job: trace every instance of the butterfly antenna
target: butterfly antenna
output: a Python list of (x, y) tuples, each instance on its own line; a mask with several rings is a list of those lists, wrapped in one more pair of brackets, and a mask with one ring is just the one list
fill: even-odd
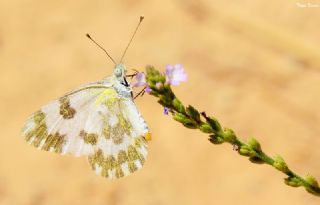
[(105, 49), (100, 45), (88, 34), (86, 34), (86, 38), (87, 37), (95, 44), (106, 53), (106, 55), (110, 58), (112, 62), (116, 65), (116, 62), (115, 61)]
[(139, 27), (144, 18), (144, 16), (140, 16), (139, 22), (135, 29), (135, 30), (132, 36), (131, 37), (131, 38), (124, 51), (121, 57), (120, 62), (121, 63), (130, 45)]

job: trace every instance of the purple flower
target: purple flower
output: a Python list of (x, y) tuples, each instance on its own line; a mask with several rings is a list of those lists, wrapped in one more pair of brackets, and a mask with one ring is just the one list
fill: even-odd
[(165, 107), (164, 106), (164, 111), (163, 111), (165, 115), (168, 115), (169, 113), (169, 108)]
[(145, 74), (142, 72), (138, 72), (134, 79), (134, 82), (132, 83), (132, 87), (137, 87), (144, 86), (146, 85), (146, 81)]
[(154, 85), (158, 88), (160, 88), (162, 85), (162, 83), (160, 82), (158, 82)]
[(145, 89), (145, 92), (150, 93), (152, 90), (148, 85)]
[(181, 81), (182, 82), (183, 82), (187, 80), (187, 76), (185, 72), (184, 73), (184, 69), (181, 64), (177, 64), (175, 65), (167, 65), (166, 68), (166, 83), (172, 85), (179, 85)]

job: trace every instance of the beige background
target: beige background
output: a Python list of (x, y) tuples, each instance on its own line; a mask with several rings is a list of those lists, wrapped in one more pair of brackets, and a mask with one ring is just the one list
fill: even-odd
[[(152, 131), (154, 139), (150, 144), (149, 159), (142, 170), (127, 178), (111, 181), (95, 175), (90, 169), (85, 158), (77, 158), (38, 151), (25, 143), (20, 136), (20, 129), (28, 115), (47, 102), (84, 83), (96, 80), (111, 74), (113, 65), (84, 35), (89, 32), (118, 60), (141, 14), (147, 17), (125, 59), (128, 68), (142, 69), (149, 63), (163, 70), (166, 64), (182, 63), (189, 76), (189, 81), (174, 89), (182, 101), (214, 115), (226, 126), (233, 128), (244, 140), (253, 135), (261, 142), (264, 150), (271, 155), (280, 154), (285, 158), (292, 169), (302, 175), (311, 174), (320, 179), (319, 123), (320, 85), (320, 31), (319, 26), (320, 8), (301, 8), (293, 1), (247, 1), (174, 0), (152, 1), (142, 0), (98, 1), (0, 0), (0, 121), (1, 125), (0, 162), (0, 204), (11, 205), (73, 204), (110, 205), (137, 204), (141, 205), (242, 204), (319, 204), (319, 199), (305, 192), (303, 188), (286, 187), (283, 182), (284, 175), (269, 166), (253, 164), (233, 151), (230, 145), (215, 146), (207, 142), (207, 136), (197, 131), (186, 129), (162, 113), (162, 109), (151, 96), (140, 97), (136, 102)], [(308, 1), (319, 5), (320, 1)]]

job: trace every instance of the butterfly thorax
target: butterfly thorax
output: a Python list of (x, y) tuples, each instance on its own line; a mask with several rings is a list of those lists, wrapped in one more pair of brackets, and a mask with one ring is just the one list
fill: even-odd
[(131, 92), (132, 94), (132, 89), (125, 79), (126, 69), (125, 65), (123, 64), (117, 64), (114, 69), (113, 74), (113, 86), (119, 95), (119, 96), (127, 98), (131, 98), (132, 97)]
[(128, 86), (130, 87), (126, 86), (118, 81), (119, 82), (115, 82), (115, 84), (113, 86), (116, 91), (117, 92), (119, 96), (126, 98), (131, 98), (132, 96), (131, 94), (132, 90), (130, 86)]

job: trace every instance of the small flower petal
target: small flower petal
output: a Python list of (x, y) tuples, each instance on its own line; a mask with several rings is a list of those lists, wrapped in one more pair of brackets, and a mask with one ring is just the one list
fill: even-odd
[(163, 111), (165, 115), (168, 115), (169, 113), (169, 108), (165, 107), (164, 106), (164, 111)]
[(134, 79), (134, 81), (131, 85), (133, 86), (131, 87), (138, 87), (145, 86), (146, 84), (146, 78), (144, 73), (143, 72), (139, 72), (139, 74), (138, 72)]
[(162, 85), (162, 83), (160, 82), (158, 82), (154, 85), (158, 88), (160, 88)]
[(173, 65), (167, 65), (166, 68), (166, 83), (172, 85), (178, 85), (182, 82), (186, 81), (187, 80), (187, 76), (182, 65), (181, 64), (180, 64)]
[(145, 92), (150, 93), (152, 90), (148, 85), (145, 89)]

